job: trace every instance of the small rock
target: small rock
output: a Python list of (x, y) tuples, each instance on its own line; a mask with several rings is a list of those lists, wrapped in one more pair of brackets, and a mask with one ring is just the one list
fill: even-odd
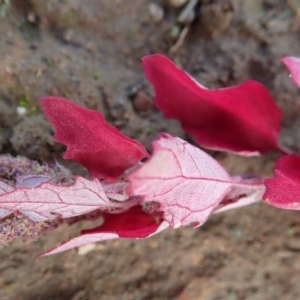
[(142, 91), (138, 91), (134, 99), (133, 100), (133, 105), (135, 109), (135, 110), (140, 111), (148, 110), (152, 108), (153, 106), (153, 102), (151, 98)]
[(13, 75), (13, 73), (12, 69), (8, 66), (6, 66), (5, 69), (6, 73), (10, 75)]
[(43, 74), (44, 73), (44, 69), (42, 68), (38, 68), (35, 75), (36, 75), (36, 78), (40, 78)]
[(75, 32), (71, 29), (69, 29), (64, 33), (63, 38), (63, 40), (68, 43), (69, 42), (73, 39), (74, 33)]
[(196, 16), (195, 8), (198, 3), (198, 0), (190, 0), (188, 4), (182, 11), (178, 17), (177, 21), (181, 24), (188, 25), (193, 22)]
[(27, 16), (27, 20), (31, 23), (36, 23), (37, 21), (37, 16), (32, 12), (30, 12)]
[(23, 116), (27, 114), (27, 109), (28, 108), (19, 106), (15, 109), (17, 110), (17, 114), (20, 116)]
[(86, 291), (82, 290), (80, 291), (73, 296), (71, 300), (81, 300), (86, 299)]
[(38, 47), (38, 43), (37, 42), (33, 42), (30, 44), (30, 48), (34, 50), (36, 50)]
[(176, 8), (180, 8), (181, 7), (187, 3), (187, 0), (168, 0), (168, 4), (172, 7)]
[(77, 252), (79, 256), (84, 256), (90, 252), (96, 249), (96, 244), (89, 244), (79, 247)]
[(89, 42), (86, 44), (86, 49), (90, 52), (94, 54), (97, 52), (97, 48), (93, 43)]
[(155, 23), (159, 23), (162, 20), (164, 16), (164, 12), (162, 7), (155, 3), (150, 3), (148, 6), (149, 12), (152, 18)]
[(288, 242), (286, 244), (286, 248), (291, 251), (298, 252), (300, 251), (300, 241), (297, 239), (290, 239), (292, 240), (288, 240)]
[(124, 127), (125, 126), (124, 121), (120, 120), (116, 120), (113, 124), (116, 128), (120, 129)]

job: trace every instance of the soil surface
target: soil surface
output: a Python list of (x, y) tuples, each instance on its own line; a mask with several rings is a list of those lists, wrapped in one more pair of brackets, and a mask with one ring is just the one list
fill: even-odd
[[(182, 25), (177, 21), (184, 8), (175, 8), (170, 1), (122, 0), (14, 0), (1, 0), (0, 5), (0, 151), (41, 161), (52, 161), (62, 156), (64, 147), (53, 142), (53, 130), (41, 111), (37, 100), (39, 96), (56, 95), (66, 97), (84, 106), (101, 111), (110, 123), (142, 143), (151, 151), (151, 141), (161, 132), (167, 132), (191, 140), (181, 129), (177, 122), (165, 119), (153, 106), (153, 90), (144, 78), (141, 66), (141, 56), (158, 52), (166, 54), (208, 88), (215, 88), (236, 85), (250, 78), (260, 81), (268, 88), (283, 112), (282, 142), (296, 153), (300, 153), (300, 93), (288, 77), (288, 73), (278, 59), (286, 55), (300, 56), (300, 0), (202, 0), (191, 10), (193, 21), (186, 17)], [(149, 239), (137, 241), (111, 241), (98, 244), (84, 252), (76, 250), (44, 258), (33, 258), (38, 254), (73, 236), (75, 229), (63, 227), (31, 244), (14, 241), (7, 247), (0, 250), (0, 300), (150, 300), (154, 299), (203, 300), (300, 300), (300, 224), (298, 212), (277, 210), (261, 203), (241, 209), (212, 216), (204, 226), (196, 229), (186, 228), (165, 231)], [(224, 153), (209, 152), (233, 174), (256, 173), (271, 177), (274, 163), (278, 156), (271, 154), (257, 158), (244, 158)], [(69, 164), (74, 172), (83, 172), (76, 166)]]

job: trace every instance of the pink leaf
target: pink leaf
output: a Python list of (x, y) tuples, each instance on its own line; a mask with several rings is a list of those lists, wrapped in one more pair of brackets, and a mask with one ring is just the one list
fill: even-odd
[(233, 189), (215, 209), (213, 213), (218, 213), (233, 209), (239, 208), (245, 206), (261, 201), (266, 190), (264, 183), (263, 185), (261, 179), (255, 178), (244, 178), (239, 176), (235, 176), (234, 180), (241, 183), (241, 185), (235, 186)]
[(129, 183), (128, 192), (130, 195), (141, 196), (143, 201), (156, 202), (160, 203), (160, 209), (164, 214), (164, 219), (168, 221), (172, 227), (184, 226), (196, 222), (199, 226), (203, 224), (212, 213), (219, 203), (237, 188), (241, 189), (241, 193), (235, 192), (234, 197), (248, 197), (254, 192), (261, 188), (261, 184), (255, 185), (245, 183), (235, 182), (225, 170), (211, 157), (201, 150), (178, 138), (172, 137), (164, 133), (160, 138), (153, 142), (153, 146), (154, 152), (150, 159), (141, 167), (128, 176)]
[(210, 90), (201, 85), (186, 73), (178, 68), (165, 56), (157, 54), (148, 56), (143, 59), (143, 65), (146, 76), (154, 86), (156, 94), (155, 104), (164, 114), (168, 118), (178, 119), (181, 123), (184, 130), (195, 136), (198, 143), (205, 148), (228, 151), (244, 155), (255, 155), (264, 153), (273, 150), (277, 150), (285, 152), (278, 144), (279, 133), (281, 128), (281, 113), (268, 91), (259, 83), (255, 81), (248, 81), (238, 86), (214, 90)]
[(15, 187), (18, 188), (30, 188), (38, 186), (43, 183), (46, 182), (50, 181), (52, 178), (51, 176), (45, 175), (19, 175), (17, 176), (16, 177), (16, 182)]
[(114, 200), (120, 201), (124, 201), (128, 200), (129, 197), (126, 192), (126, 189), (128, 185), (128, 183), (124, 181), (116, 181), (112, 183), (103, 181), (102, 183), (103, 189), (108, 197)]
[(48, 183), (44, 183), (34, 188), (14, 188), (0, 181), (0, 190), (4, 192), (0, 192), (0, 217), (3, 217), (1, 211), (3, 210), (11, 213), (17, 211), (18, 211), (35, 221), (44, 221), (58, 217), (63, 218), (68, 218), (85, 214), (98, 209), (106, 210), (118, 208), (128, 208), (136, 204), (136, 201), (117, 202), (117, 201), (112, 202), (108, 199), (100, 182), (96, 179), (91, 181), (81, 177), (77, 177), (74, 185), (68, 186), (59, 186)]
[(284, 209), (300, 210), (300, 156), (293, 155), (289, 155), (283, 157), (277, 162), (274, 170), (275, 178), (265, 180), (265, 183), (267, 190), (264, 196), (264, 200), (269, 204), (276, 207)]
[(300, 88), (300, 58), (295, 57), (291, 56), (287, 56), (283, 58), (282, 57), (281, 61), (287, 68), (290, 71), (292, 80), (294, 81), (296, 85)]
[(122, 174), (127, 169), (133, 166), (144, 157), (149, 157), (145, 149), (140, 143), (125, 136), (114, 127), (107, 123), (101, 113), (81, 107), (66, 99), (53, 97), (47, 97), (40, 100), (44, 111), (46, 115), (55, 128), (55, 140), (67, 146), (67, 149), (64, 155), (64, 159), (71, 159), (85, 166), (90, 172), (92, 176), (110, 180), (115, 179)]
[(104, 220), (104, 224), (94, 229), (83, 231), (81, 235), (72, 239), (49, 251), (42, 255), (43, 256), (54, 254), (88, 244), (113, 239), (137, 239), (149, 237), (167, 228), (169, 224), (165, 221), (157, 223), (153, 217), (145, 213), (140, 206), (136, 206), (123, 213), (119, 214), (111, 214), (105, 213), (103, 214)]
[(2, 181), (0, 181), (0, 196), (13, 191), (14, 189), (14, 187), (10, 186), (12, 185), (7, 184)]
[[(5, 183), (1, 181), (0, 182), (0, 197), (5, 194), (14, 191), (14, 187), (12, 187), (12, 186)], [(2, 209), (0, 205), (0, 219), (1, 219), (5, 217), (10, 215), (11, 213), (11, 211), (10, 210)]]

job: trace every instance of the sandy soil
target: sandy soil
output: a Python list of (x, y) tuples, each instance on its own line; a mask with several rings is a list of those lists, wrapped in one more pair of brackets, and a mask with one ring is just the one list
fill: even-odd
[[(167, 1), (123, 0), (44, 0), (1, 0), (0, 5), (0, 151), (41, 161), (51, 161), (62, 156), (64, 147), (53, 142), (53, 130), (41, 112), (37, 98), (46, 95), (57, 95), (66, 97), (89, 108), (96, 109), (104, 113), (108, 121), (126, 134), (140, 141), (151, 151), (151, 140), (163, 131), (185, 138), (190, 139), (175, 121), (165, 120), (152, 104), (153, 91), (143, 76), (140, 60), (144, 55), (157, 52), (165, 53), (203, 84), (211, 88), (223, 87), (238, 84), (249, 78), (255, 79), (266, 85), (283, 111), (282, 142), (299, 154), (300, 148), (300, 120), (299, 113), (300, 95), (279, 60), (284, 55), (300, 55), (300, 2), (279, 0), (202, 0), (196, 8), (196, 17), (183, 43), (177, 48), (178, 35), (184, 26), (178, 24), (177, 18), (183, 10), (168, 5)], [(300, 269), (300, 225), (298, 212), (281, 211), (259, 203), (250, 207), (214, 216), (202, 227), (197, 229), (188, 228), (166, 231), (144, 241), (114, 241), (97, 244), (91, 252), (82, 255), (76, 250), (50, 257), (35, 259), (35, 255), (65, 240), (75, 233), (75, 229), (65, 227), (31, 244), (15, 241), (0, 251), (0, 300), (120, 300), (184, 299), (207, 300), (291, 300), (300, 299), (299, 273)], [(271, 177), (276, 154), (248, 159), (222, 153), (210, 152), (233, 174), (256, 173)], [(17, 107), (25, 107), (28, 113), (23, 116), (17, 114)], [(76, 172), (78, 167), (68, 164)]]

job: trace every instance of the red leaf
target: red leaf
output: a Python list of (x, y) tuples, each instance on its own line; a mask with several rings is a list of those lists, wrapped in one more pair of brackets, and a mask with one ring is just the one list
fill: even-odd
[(146, 76), (154, 86), (156, 94), (155, 104), (164, 114), (168, 118), (178, 119), (181, 123), (184, 130), (195, 136), (198, 143), (205, 148), (228, 151), (245, 155), (254, 155), (260, 153), (264, 153), (273, 150), (277, 150), (285, 152), (278, 144), (279, 133), (281, 128), (281, 113), (268, 91), (259, 83), (255, 81), (248, 81), (238, 86), (214, 90), (210, 90), (201, 85), (186, 73), (178, 68), (165, 56), (157, 54), (148, 56), (143, 59), (143, 65)]
[(66, 99), (53, 97), (48, 97), (40, 99), (44, 112), (54, 127), (56, 132), (54, 137), (56, 141), (67, 146), (67, 149), (64, 155), (64, 159), (71, 159), (85, 166), (90, 172), (92, 176), (110, 180), (115, 179), (122, 174), (127, 169), (133, 166), (143, 158), (148, 156), (148, 154), (143, 146), (136, 141), (125, 136), (114, 127), (107, 123), (101, 113), (81, 107)]
[(290, 71), (292, 80), (294, 81), (296, 85), (300, 88), (300, 58), (295, 57), (291, 56), (287, 56), (283, 58), (282, 57), (281, 61), (287, 68)]
[(300, 156), (293, 155), (289, 155), (283, 157), (277, 162), (274, 170), (275, 178), (265, 180), (265, 183), (267, 190), (264, 196), (264, 200), (269, 204), (276, 207), (284, 209), (300, 210)]
[(137, 204), (135, 199), (124, 202), (110, 201), (106, 195), (101, 183), (96, 179), (91, 181), (81, 177), (77, 177), (74, 185), (68, 186), (59, 186), (48, 183), (44, 183), (34, 188), (14, 188), (0, 181), (0, 218), (16, 211), (18, 211), (35, 221), (44, 221), (58, 217), (63, 218), (68, 218), (85, 214), (98, 209), (106, 210), (118, 208), (125, 209)]
[(142, 197), (142, 201), (153, 202), (158, 202), (160, 205), (160, 209), (164, 214), (164, 219), (168, 221), (172, 227), (184, 226), (196, 222), (199, 226), (203, 224), (212, 213), (219, 203), (232, 193), (234, 197), (244, 198), (251, 197), (252, 194), (263, 188), (262, 184), (253, 184), (234, 181), (230, 176), (214, 159), (204, 152), (197, 148), (178, 138), (172, 137), (164, 133), (160, 138), (153, 142), (153, 147), (154, 151), (150, 159), (141, 167), (129, 175), (128, 179), (130, 183), (128, 190), (128, 194)]
[(152, 216), (145, 213), (140, 206), (136, 206), (120, 214), (111, 214), (105, 213), (103, 214), (104, 220), (104, 224), (91, 230), (84, 230), (80, 236), (72, 239), (49, 251), (42, 255), (43, 256), (54, 254), (88, 244), (113, 239), (136, 239), (145, 238), (157, 233), (167, 228), (168, 226), (167, 222), (163, 222), (157, 223)]

